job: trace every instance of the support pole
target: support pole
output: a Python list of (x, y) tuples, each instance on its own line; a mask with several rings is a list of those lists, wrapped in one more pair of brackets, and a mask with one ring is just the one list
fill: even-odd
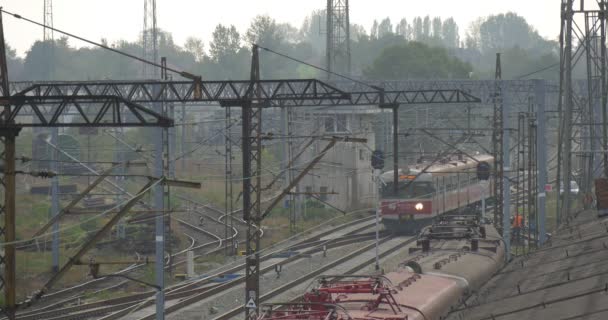
[(505, 243), (505, 256), (507, 263), (510, 259), (511, 241), (511, 230), (510, 217), (511, 213), (510, 202), (510, 164), (510, 121), (509, 117), (510, 109), (510, 94), (503, 83), (501, 88), (502, 100), (502, 126), (503, 130), (502, 135), (502, 142), (503, 174), (502, 183), (503, 201), (502, 205), (503, 209), (502, 215), (503, 239)]
[[(599, 62), (601, 65), (599, 68), (601, 80), (600, 92), (602, 116), (602, 145), (601, 150), (608, 148), (608, 110), (607, 112), (608, 96), (607, 82), (606, 61), (607, 57), (606, 50), (606, 21), (608, 18), (608, 5), (607, 1), (597, 1), (600, 8), (599, 16), (600, 28), (600, 39), (599, 43), (600, 47), (600, 58)], [(603, 172), (605, 177), (608, 177), (608, 152), (603, 152)]]
[(545, 92), (546, 84), (545, 80), (535, 80), (536, 111), (537, 127), (536, 145), (537, 151), (537, 164), (536, 162), (537, 174), (538, 219), (539, 245), (542, 246), (546, 240), (546, 197), (545, 186), (547, 183), (547, 152), (546, 129), (545, 100)]
[(563, 168), (563, 183), (564, 189), (562, 201), (563, 204), (560, 215), (562, 219), (570, 217), (570, 182), (572, 179), (572, 171), (571, 173), (572, 161), (571, 155), (572, 147), (572, 117), (573, 105), (572, 70), (572, 46), (573, 4), (573, 0), (566, 0), (567, 3), (563, 9), (562, 15), (566, 20), (565, 40), (563, 53), (564, 65), (564, 84), (563, 91), (564, 89), (563, 132), (562, 142), (563, 144), (562, 154)]
[[(15, 320), (16, 302), (16, 259), (14, 242), (16, 238), (15, 221), (15, 213), (16, 209), (15, 198), (16, 189), (15, 172), (15, 141), (20, 129), (8, 128), (8, 116), (11, 111), (11, 106), (7, 104), (1, 106), (2, 110), (0, 114), (0, 139), (2, 139), (4, 144), (4, 149), (1, 155), (4, 167), (3, 175), (0, 180), (0, 188), (3, 187), (4, 195), (4, 203), (0, 205), (0, 214), (4, 214), (4, 223), (0, 230), (0, 236), (3, 236), (5, 245), (0, 249), (0, 264), (4, 263), (4, 269), (2, 274), (0, 274), (0, 289), (4, 289), (4, 303), (2, 306), (2, 310), (9, 320)], [(2, 12), (0, 12), (0, 97), (5, 98), (10, 97), (9, 82), (8, 76), (4, 34), (3, 31)]]
[(245, 282), (245, 318), (249, 320), (256, 320), (258, 315), (260, 289), (259, 283), (260, 269), (259, 259), (260, 239), (260, 231), (262, 219), (260, 206), (261, 194), (261, 165), (262, 147), (261, 140), (262, 110), (259, 99), (259, 90), (257, 82), (260, 80), (259, 67), (258, 48), (255, 44), (252, 49), (252, 62), (250, 78), (252, 82), (249, 92), (250, 101), (246, 101), (241, 105), (242, 115), (242, 121), (243, 185), (243, 219), (248, 223), (246, 243)]
[[(52, 245), (52, 272), (55, 273), (59, 271), (59, 222), (57, 221), (53, 224)], [(51, 211), (53, 219), (60, 213), (59, 204), (59, 177), (56, 176), (51, 179)], [(52, 149), (52, 158), (51, 167), (53, 172), (59, 173), (59, 163), (58, 165), (59, 155), (57, 149)], [(59, 146), (58, 132), (58, 128), (51, 128), (52, 136), (51, 134), (52, 143)]]
[(9, 320), (15, 319), (16, 301), (16, 264), (15, 245), (12, 243), (16, 240), (15, 219), (15, 209), (16, 211), (15, 196), (16, 185), (15, 176), (15, 140), (19, 130), (12, 129), (3, 129), (1, 133), (4, 140), (4, 174), (3, 178), (4, 188), (4, 207), (0, 209), (4, 216), (4, 223), (3, 227), (0, 231), (4, 234), (4, 242), (7, 244), (3, 246), (4, 255), (3, 253), (4, 272), (1, 279), (5, 295), (3, 310)]
[[(156, 320), (164, 320), (164, 306), (165, 302), (164, 289), (164, 270), (165, 260), (165, 230), (166, 218), (164, 214), (165, 208), (165, 200), (164, 185), (158, 184), (153, 188), (154, 208), (156, 210), (155, 225), (155, 282), (157, 287), (161, 289), (156, 292)], [(164, 138), (165, 128), (153, 128), (154, 145), (154, 175), (157, 177), (164, 177)], [(160, 114), (165, 114), (163, 104), (155, 103), (155, 109)]]

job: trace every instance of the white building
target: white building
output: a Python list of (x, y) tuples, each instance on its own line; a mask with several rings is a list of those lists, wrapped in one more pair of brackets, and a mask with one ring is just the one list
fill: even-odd
[[(342, 136), (367, 139), (367, 143), (338, 142), (307, 175), (303, 178), (298, 187), (298, 192), (311, 193), (333, 206), (345, 211), (356, 209), (374, 208), (376, 200), (376, 188), (372, 178), (371, 157), (372, 152), (375, 148), (374, 124), (380, 111), (374, 107), (355, 108), (351, 107), (335, 108), (325, 110), (317, 110), (297, 119), (302, 122), (309, 124), (308, 131), (321, 136)], [(297, 165), (302, 168), (313, 158), (318, 155), (329, 142), (325, 140), (317, 140), (303, 155)]]

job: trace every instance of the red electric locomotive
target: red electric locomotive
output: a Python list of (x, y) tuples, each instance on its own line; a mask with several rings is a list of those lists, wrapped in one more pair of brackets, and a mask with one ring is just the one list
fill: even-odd
[(456, 159), (446, 159), (435, 164), (426, 163), (422, 162), (408, 168), (399, 170), (399, 176), (397, 192), (395, 194), (393, 170), (383, 173), (381, 177), (380, 213), (382, 221), (386, 228), (395, 232), (405, 234), (414, 234), (433, 220), (436, 216), (453, 213), (457, 213), (465, 209), (479, 206), (482, 198), (486, 199), (492, 196), (491, 180), (479, 180), (478, 175), (479, 165), (483, 163), (488, 174), (495, 159), (489, 155), (475, 155), (474, 157), (460, 156)]

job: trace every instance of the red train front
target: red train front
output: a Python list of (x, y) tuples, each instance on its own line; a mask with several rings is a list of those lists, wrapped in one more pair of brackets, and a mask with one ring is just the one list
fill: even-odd
[(480, 181), (477, 176), (477, 168), (479, 163), (493, 164), (493, 157), (486, 155), (478, 155), (473, 158), (447, 159), (436, 164), (426, 163), (418, 164), (410, 168), (399, 170), (397, 187), (395, 189), (393, 171), (386, 172), (381, 176), (382, 186), (379, 206), (383, 224), (388, 229), (398, 233), (413, 234), (430, 223), (434, 217), (448, 213), (457, 213), (463, 209), (478, 206), (480, 201), (491, 196), (490, 184), (486, 181)]

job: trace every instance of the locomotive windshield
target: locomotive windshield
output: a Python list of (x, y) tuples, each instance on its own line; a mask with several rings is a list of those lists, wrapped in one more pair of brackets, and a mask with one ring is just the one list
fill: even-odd
[(435, 188), (431, 182), (403, 181), (399, 182), (399, 188), (396, 196), (394, 193), (393, 181), (386, 183), (382, 188), (382, 197), (385, 198), (402, 199), (425, 198), (431, 198), (435, 192)]

